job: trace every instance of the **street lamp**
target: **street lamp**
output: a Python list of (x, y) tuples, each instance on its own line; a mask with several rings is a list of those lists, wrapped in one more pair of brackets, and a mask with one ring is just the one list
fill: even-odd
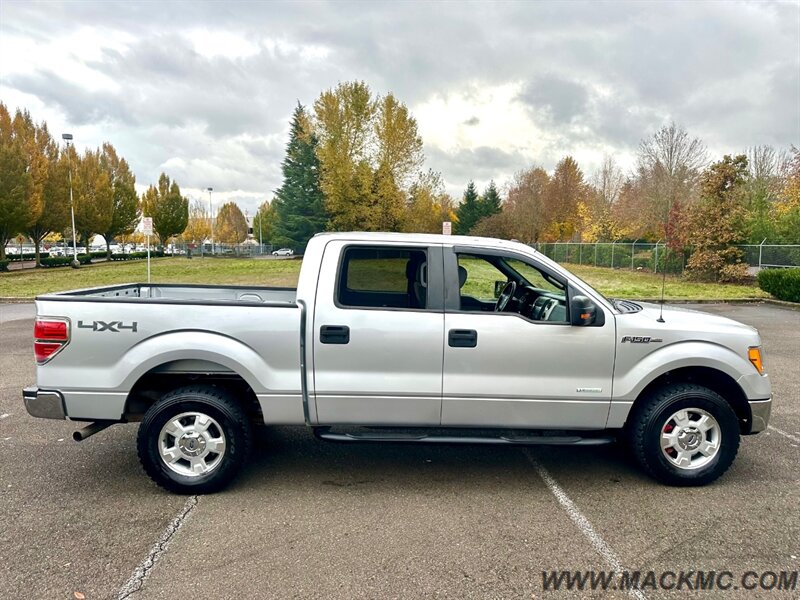
[(209, 215), (211, 230), (211, 234), (212, 256), (214, 253), (214, 222), (213, 215), (212, 198), (211, 194), (213, 190), (212, 186), (205, 189), (207, 189), (209, 196)]
[(75, 222), (74, 207), (73, 193), (71, 171), (71, 154), (69, 151), (69, 146), (73, 139), (72, 133), (62, 133), (62, 139), (66, 142), (69, 165), (69, 175), (70, 197), (71, 222), (73, 241), (73, 259), (70, 265), (74, 268), (78, 268), (80, 264), (77, 257), (77, 248)]

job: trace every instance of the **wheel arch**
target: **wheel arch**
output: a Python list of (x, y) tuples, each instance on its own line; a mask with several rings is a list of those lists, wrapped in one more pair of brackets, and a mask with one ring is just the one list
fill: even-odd
[(181, 359), (162, 362), (154, 366), (139, 376), (127, 395), (123, 412), (123, 420), (130, 422), (140, 422), (144, 414), (151, 406), (167, 393), (173, 390), (190, 385), (206, 385), (222, 388), (230, 392), (246, 411), (251, 420), (263, 422), (263, 412), (253, 387), (243, 375), (225, 365), (209, 360), (196, 360), (190, 361)]
[(668, 371), (656, 377), (643, 388), (633, 403), (626, 419), (626, 427), (630, 421), (630, 417), (651, 395), (653, 391), (673, 383), (693, 383), (711, 389), (720, 395), (731, 407), (736, 415), (740, 428), (741, 433), (746, 434), (750, 429), (752, 416), (750, 406), (745, 392), (731, 376), (721, 370), (706, 366), (687, 366)]

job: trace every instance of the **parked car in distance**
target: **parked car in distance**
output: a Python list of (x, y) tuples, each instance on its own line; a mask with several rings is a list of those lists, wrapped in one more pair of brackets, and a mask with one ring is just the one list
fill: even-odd
[(34, 341), (38, 385), (23, 390), (25, 406), (32, 416), (93, 422), (74, 434), (79, 441), (115, 423), (140, 422), (137, 445), (143, 468), (160, 486), (181, 493), (208, 493), (223, 488), (241, 468), (250, 448), (254, 423), (306, 426), (325, 441), (595, 446), (621, 440), (624, 449), (648, 474), (669, 485), (703, 485), (726, 472), (739, 450), (740, 437), (766, 430), (773, 396), (761, 355), (761, 340), (756, 329), (710, 313), (606, 298), (560, 265), (522, 243), (478, 237), (380, 233), (326, 233), (312, 237), (305, 252), (297, 288), (138, 283), (37, 296)]
[(273, 257), (274, 256), (292, 256), (294, 253), (292, 249), (286, 248), (282, 248), (272, 252)]

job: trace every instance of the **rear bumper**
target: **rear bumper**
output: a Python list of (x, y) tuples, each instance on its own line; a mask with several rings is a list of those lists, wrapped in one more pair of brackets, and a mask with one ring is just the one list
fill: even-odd
[(23, 399), (27, 412), (32, 416), (41, 418), (56, 419), (62, 420), (66, 419), (66, 413), (64, 403), (64, 399), (60, 392), (56, 391), (49, 391), (41, 390), (35, 387), (23, 388)]
[(771, 398), (764, 400), (751, 400), (748, 402), (751, 410), (751, 415), (750, 430), (746, 433), (751, 434), (759, 433), (767, 428), (771, 412), (772, 400)]

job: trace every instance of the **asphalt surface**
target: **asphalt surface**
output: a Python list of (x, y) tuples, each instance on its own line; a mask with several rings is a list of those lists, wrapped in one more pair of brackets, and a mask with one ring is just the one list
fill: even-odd
[[(704, 305), (698, 309), (722, 314), (760, 328), (775, 395), (771, 424), (778, 429), (744, 439), (737, 459), (728, 473), (711, 487), (685, 489), (667, 488), (649, 479), (630, 462), (621, 448), (516, 448), (325, 444), (301, 428), (262, 428), (250, 466), (228, 491), (213, 496), (181, 497), (162, 492), (142, 472), (135, 457), (135, 425), (115, 426), (80, 444), (71, 441), (72, 423), (29, 418), (21, 403), (21, 388), (34, 382), (31, 334), (32, 305), (0, 305), (0, 598), (95, 598), (170, 599), (192, 597), (227, 598), (456, 598), (629, 597), (626, 592), (547, 592), (542, 590), (542, 571), (624, 568), (643, 571), (728, 570), (737, 578), (747, 571), (800, 570), (800, 312), (767, 305)], [(800, 597), (800, 585), (795, 592), (730, 590), (709, 592), (645, 590), (639, 598), (723, 598)]]

